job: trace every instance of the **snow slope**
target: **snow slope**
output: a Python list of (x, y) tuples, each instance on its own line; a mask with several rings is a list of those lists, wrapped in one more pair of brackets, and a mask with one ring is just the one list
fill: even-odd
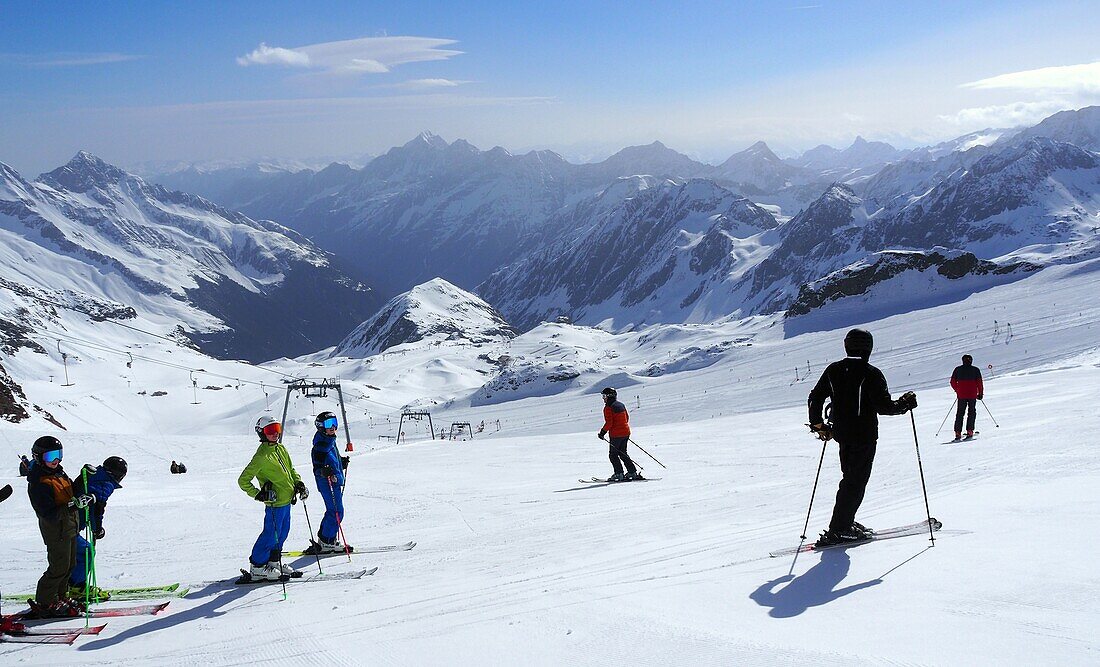
[[(73, 425), (62, 437), (69, 469), (119, 453), (130, 462), (130, 476), (111, 501), (98, 556), (104, 584), (190, 583), (193, 591), (158, 617), (112, 619), (103, 634), (68, 647), (0, 646), (4, 663), (201, 664), (574, 664), (1088, 664), (1096, 661), (1099, 581), (1093, 566), (1100, 466), (1090, 437), (1100, 426), (1092, 400), (1100, 375), (1099, 259), (1055, 267), (952, 303), (875, 322), (876, 355), (895, 393), (914, 388), (921, 403), (914, 416), (932, 513), (945, 523), (933, 549), (921, 536), (796, 558), (769, 559), (768, 551), (797, 543), (821, 449), (805, 430), (805, 394), (825, 363), (839, 358), (843, 329), (786, 337), (777, 319), (660, 327), (620, 336), (572, 325), (547, 325), (504, 343), (397, 346), (380, 359), (284, 360), (268, 368), (344, 378), (354, 400), (348, 414), (357, 446), (349, 472), (346, 531), (353, 545), (419, 541), (414, 551), (325, 560), (329, 572), (379, 565), (376, 576), (356, 582), (291, 584), (284, 602), (279, 587), (229, 588), (203, 583), (233, 576), (258, 532), (260, 508), (235, 487), (236, 475), (255, 447), (250, 426), (265, 404), (254, 388), (198, 391), (202, 404), (191, 405), (187, 378), (164, 376), (167, 397), (137, 397), (106, 369), (122, 365), (87, 357), (75, 387), (31, 385), (39, 400)], [(908, 417), (884, 418), (876, 466), (859, 519), (875, 528), (921, 520), (925, 511)], [(580, 358), (585, 369), (564, 392), (472, 407), (468, 362), (486, 354), (485, 368), (505, 353), (532, 363)], [(633, 438), (669, 466), (667, 471), (632, 449), (654, 482), (591, 488), (575, 480), (608, 472), (604, 445), (593, 437), (600, 424), (598, 387), (614, 382), (632, 413)], [(980, 439), (962, 446), (933, 435), (953, 401), (945, 379), (965, 351), (987, 371), (986, 402), (1001, 426), (979, 415)], [(3, 504), (3, 591), (31, 590), (45, 558), (22, 490)], [(396, 430), (388, 418), (413, 397), (428, 397), (436, 427), (454, 421), (486, 422), (485, 431), (466, 441), (431, 441), (423, 430), (398, 447), (376, 437)], [(293, 399), (286, 439), (299, 470), (305, 472), (311, 416), (334, 401)], [(828, 447), (810, 524), (811, 532), (824, 528), (839, 473), (834, 447)], [(0, 430), (0, 447), (11, 462), (45, 428), (40, 420)], [(304, 545), (308, 532), (301, 509), (294, 508), (291, 545)], [(6, 361), (26, 378), (30, 359), (51, 367), (25, 351)], [(186, 460), (188, 475), (168, 475), (171, 459)], [(12, 465), (0, 471), (0, 483), (20, 484)], [(699, 359), (706, 365), (668, 363), (673, 357)], [(739, 344), (706, 353), (710, 346), (734, 339)], [(319, 520), (320, 504), (310, 498), (312, 520)], [(666, 372), (642, 374), (660, 361)], [(161, 399), (148, 413), (139, 405)]]

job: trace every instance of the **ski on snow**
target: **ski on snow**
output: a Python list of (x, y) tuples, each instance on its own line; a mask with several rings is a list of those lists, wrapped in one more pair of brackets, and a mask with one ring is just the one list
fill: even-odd
[(328, 574), (319, 574), (306, 577), (299, 572), (299, 576), (284, 576), (274, 580), (266, 579), (253, 579), (247, 570), (241, 569), (242, 575), (231, 583), (238, 585), (254, 585), (298, 582), (302, 583), (324, 581), (352, 580), (372, 575), (377, 571), (378, 567), (347, 572)]
[(8, 629), (2, 633), (6, 636), (13, 636), (17, 637), (30, 636), (56, 636), (75, 635), (79, 636), (84, 635), (98, 635), (107, 625), (103, 624), (89, 627), (53, 628), (27, 626), (20, 622), (16, 622)]
[[(183, 597), (189, 592), (189, 588), (180, 589), (181, 583), (174, 583), (166, 585), (145, 587), (104, 589), (109, 594), (109, 598), (98, 600), (96, 602), (104, 602), (127, 601), (159, 598), (164, 597)], [(2, 601), (23, 601), (34, 596), (34, 592), (14, 595), (6, 594), (2, 596)]]
[[(353, 547), (349, 550), (351, 554), (367, 553), (376, 553), (400, 551), (408, 551), (414, 548), (418, 544), (414, 540), (406, 543), (397, 545), (384, 545), (364, 547)], [(318, 555), (321, 557), (342, 556), (346, 556), (346, 552), (342, 551), (330, 552), (315, 554), (304, 551), (287, 551), (282, 553), (283, 557), (297, 557)]]
[[(89, 609), (86, 615), (94, 618), (102, 618), (143, 615), (155, 615), (161, 612), (168, 606), (170, 602), (122, 607), (105, 607)], [(28, 617), (29, 610), (15, 614), (4, 616), (4, 619), (21, 622), (26, 621), (49, 621), (66, 620), (86, 616), (81, 614), (77, 616), (38, 618)]]
[(612, 481), (605, 479), (594, 477), (587, 479), (579, 479), (579, 483), (594, 484), (604, 484), (608, 485), (631, 482), (658, 481), (662, 478), (646, 478), (639, 480), (632, 480)]
[(82, 635), (74, 631), (63, 634), (27, 634), (23, 633), (11, 635), (7, 634), (0, 635), (0, 643), (52, 644), (64, 644), (71, 645)]
[[(776, 557), (801, 553), (821, 551), (837, 548), (844, 548), (857, 546), (876, 541), (924, 534), (929, 532), (929, 524), (928, 519), (917, 523), (873, 532), (873, 536), (865, 539), (821, 546), (812, 543), (771, 552), (770, 557)], [(942, 522), (932, 518), (932, 531), (939, 530), (942, 526)]]

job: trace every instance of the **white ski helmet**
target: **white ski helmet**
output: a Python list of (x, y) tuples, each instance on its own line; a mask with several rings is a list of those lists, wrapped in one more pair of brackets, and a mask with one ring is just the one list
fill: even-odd
[(255, 426), (255, 430), (258, 436), (262, 439), (272, 439), (264, 434), (266, 430), (267, 430), (273, 425), (278, 426), (278, 431), (275, 435), (281, 435), (281, 424), (272, 417), (268, 415), (264, 415), (258, 419)]

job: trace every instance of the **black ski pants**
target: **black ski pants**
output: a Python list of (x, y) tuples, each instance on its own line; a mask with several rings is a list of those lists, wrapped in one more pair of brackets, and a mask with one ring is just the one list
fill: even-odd
[(954, 426), (954, 430), (956, 434), (961, 433), (963, 424), (964, 414), (969, 410), (969, 414), (966, 421), (966, 427), (968, 432), (972, 432), (975, 428), (976, 414), (976, 399), (959, 399)]
[(829, 529), (833, 531), (844, 530), (852, 526), (858, 509), (862, 502), (871, 472), (876, 449), (876, 442), (838, 442), (842, 475), (837, 494)]
[(58, 520), (39, 519), (40, 532), (47, 551), (48, 566), (37, 584), (35, 600), (39, 606), (49, 606), (59, 599), (68, 597), (69, 577), (77, 563), (76, 542), (78, 526), (75, 512), (62, 511)]
[(623, 465), (625, 465), (627, 474), (636, 474), (636, 469), (632, 461), (627, 454), (627, 449), (629, 442), (629, 437), (618, 438), (612, 437), (608, 439), (610, 444), (609, 451), (609, 458), (615, 473), (619, 474), (623, 473)]

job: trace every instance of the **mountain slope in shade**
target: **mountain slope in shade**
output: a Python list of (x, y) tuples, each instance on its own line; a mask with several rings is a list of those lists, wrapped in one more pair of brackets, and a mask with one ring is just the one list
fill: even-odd
[[(376, 302), (370, 291), (333, 266), (331, 258), (296, 232), (271, 222), (253, 220), (194, 196), (152, 185), (83, 151), (67, 164), (30, 183), (6, 166), (0, 164), (0, 231), (19, 252), (6, 253), (0, 274), (14, 282), (48, 290), (67, 290), (156, 310), (158, 315), (176, 319), (203, 350), (215, 355), (260, 360), (308, 352), (335, 341), (370, 311)], [(43, 271), (39, 267), (63, 267), (65, 271)], [(293, 310), (291, 319), (282, 315)]]
[(1016, 143), (1035, 138), (1043, 137), (1070, 144), (1095, 152), (1100, 152), (1100, 106), (1091, 106), (1073, 111), (1063, 111), (1050, 116), (1034, 126), (1021, 131), (1018, 135), (1002, 140), (1001, 143)]
[(333, 356), (350, 357), (364, 357), (373, 355), (402, 344), (418, 342), (465, 341), (476, 344), (505, 341), (516, 334), (495, 309), (480, 298), (440, 278), (436, 278), (393, 298), (377, 313), (357, 327), (336, 346)]

